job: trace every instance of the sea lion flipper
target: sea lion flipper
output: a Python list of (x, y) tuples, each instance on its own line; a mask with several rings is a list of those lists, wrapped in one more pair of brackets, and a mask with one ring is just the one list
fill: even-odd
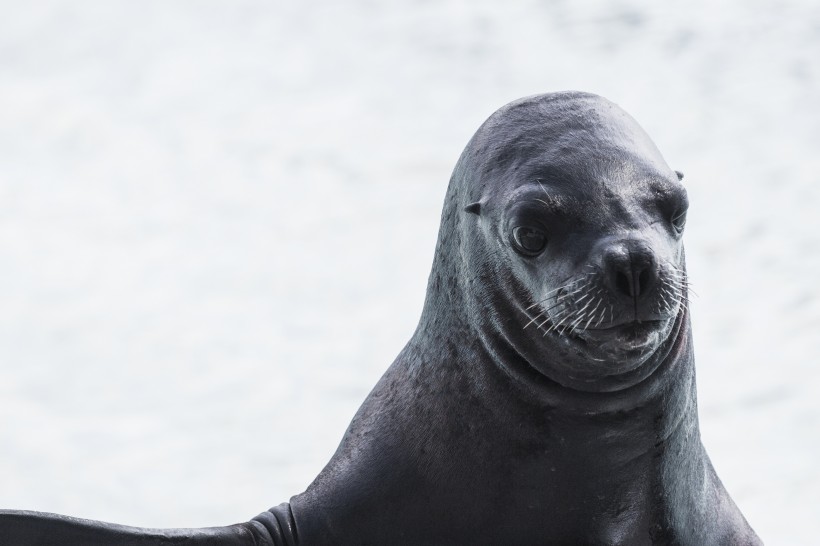
[(42, 512), (0, 510), (0, 538), (2, 543), (17, 546), (86, 546), (90, 544), (104, 544), (110, 546), (159, 546), (184, 543), (193, 546), (255, 546), (263, 544), (273, 546), (290, 545), (286, 542), (265, 542), (263, 535), (252, 525), (246, 523), (221, 527), (193, 529), (150, 529), (133, 527)]

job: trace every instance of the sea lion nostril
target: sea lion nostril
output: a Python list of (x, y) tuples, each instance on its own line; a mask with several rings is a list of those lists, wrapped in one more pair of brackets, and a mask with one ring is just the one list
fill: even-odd
[(648, 288), (651, 280), (651, 273), (648, 267), (640, 272), (637, 276), (637, 280), (635, 290), (635, 295), (638, 296), (645, 292)]
[(633, 296), (633, 284), (629, 275), (622, 271), (616, 271), (615, 276), (615, 287), (619, 293), (629, 296)]
[(651, 251), (637, 244), (626, 246), (617, 246), (608, 251), (605, 258), (605, 269), (612, 290), (621, 295), (631, 298), (638, 298), (647, 293), (657, 275), (655, 260)]

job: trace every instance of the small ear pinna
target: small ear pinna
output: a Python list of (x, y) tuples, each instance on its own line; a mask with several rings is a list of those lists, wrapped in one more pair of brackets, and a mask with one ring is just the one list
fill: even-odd
[(480, 214), (481, 203), (479, 202), (475, 202), (468, 205), (462, 209), (466, 212), (471, 213), (478, 215)]

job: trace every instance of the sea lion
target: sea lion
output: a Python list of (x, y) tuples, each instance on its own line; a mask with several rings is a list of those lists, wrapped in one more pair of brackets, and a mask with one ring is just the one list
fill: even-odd
[(482, 125), (464, 150), (451, 177), (424, 308), (417, 330), (359, 409), (332, 460), (305, 492), (243, 524), (204, 530), (143, 530), (38, 513), (5, 512), (0, 515), (0, 534), (15, 544), (269, 544), (280, 545), (409, 544), (617, 544), (744, 545), (761, 544), (717, 478), (699, 437), (687, 280), (682, 239), (687, 207), (686, 189), (639, 125), (615, 104), (589, 93), (563, 92), (525, 98), (502, 107)]

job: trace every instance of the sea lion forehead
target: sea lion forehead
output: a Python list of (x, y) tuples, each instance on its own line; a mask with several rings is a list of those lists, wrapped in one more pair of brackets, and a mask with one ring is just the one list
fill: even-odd
[(543, 133), (547, 136), (573, 135), (581, 138), (588, 134), (594, 140), (623, 137), (631, 133), (636, 133), (645, 138), (645, 134), (636, 121), (625, 111), (616, 104), (603, 97), (589, 93), (570, 91), (529, 96), (512, 102), (497, 110), (488, 120), (493, 130), (506, 125), (514, 126), (512, 131)]
[(551, 165), (578, 166), (599, 164), (610, 168), (624, 162), (639, 162), (652, 164), (655, 169), (672, 174), (655, 145), (636, 121), (615, 103), (597, 95), (577, 92), (560, 92), (529, 97), (512, 102), (495, 112), (480, 128), (470, 146), (483, 166), (482, 171), (488, 174), (511, 168), (517, 170), (526, 166)]
[(478, 172), (481, 181), (482, 193), (488, 197), (500, 191), (504, 193), (513, 186), (531, 185), (536, 181), (548, 189), (583, 193), (578, 198), (586, 199), (609, 193), (637, 192), (663, 193), (676, 192), (679, 184), (676, 174), (667, 164), (650, 138), (631, 116), (611, 101), (593, 94), (577, 92), (561, 92), (528, 97), (512, 102), (495, 112), (481, 127), (468, 147), (468, 171)]

